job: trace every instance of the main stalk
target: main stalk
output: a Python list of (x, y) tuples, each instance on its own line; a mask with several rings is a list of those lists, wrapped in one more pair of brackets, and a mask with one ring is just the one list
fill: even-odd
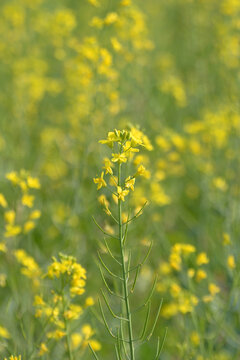
[[(122, 209), (121, 204), (122, 200), (118, 199), (118, 211), (119, 233), (119, 237), (121, 256), (122, 267), (123, 287), (123, 293), (125, 304), (126, 312), (126, 316), (128, 320), (128, 328), (129, 342), (130, 358), (131, 360), (135, 360), (134, 347), (133, 341), (132, 320), (131, 316), (128, 289), (126, 268), (125, 259), (125, 250), (123, 240), (123, 236), (122, 215)], [(118, 166), (118, 186), (121, 186), (121, 164), (119, 161)]]

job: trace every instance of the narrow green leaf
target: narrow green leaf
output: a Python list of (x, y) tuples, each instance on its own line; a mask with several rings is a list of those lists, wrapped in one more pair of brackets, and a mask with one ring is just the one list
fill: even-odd
[(98, 265), (101, 276), (104, 283), (106, 287), (110, 294), (119, 298), (123, 300), (124, 300), (126, 299), (122, 296), (118, 294), (114, 293), (114, 291), (112, 291), (107, 283), (107, 282), (105, 278), (101, 268), (100, 265)]
[(117, 338), (112, 332), (109, 327), (106, 320), (103, 310), (100, 299), (98, 299), (99, 305), (103, 320), (104, 323), (106, 328), (111, 336), (115, 339)]
[(149, 301), (148, 306), (147, 312), (145, 320), (144, 325), (142, 332), (142, 334), (140, 336), (140, 340), (144, 340), (143, 339), (145, 336), (146, 332), (149, 319), (151, 307), (151, 301)]
[(109, 310), (112, 316), (117, 319), (125, 321), (129, 321), (128, 319), (121, 317), (115, 314), (111, 308), (111, 307), (107, 299), (107, 298), (102, 289), (101, 288), (101, 292), (102, 294), (107, 307), (108, 307)]
[[(158, 348), (157, 353), (155, 359), (156, 360), (160, 360), (160, 356), (162, 352), (166, 338), (167, 334), (168, 328), (166, 328), (164, 334), (162, 342), (160, 347), (159, 348), (160, 341), (158, 341)], [(160, 340), (159, 336), (158, 339)]]
[(96, 353), (93, 349), (90, 343), (88, 343), (88, 347), (89, 347), (93, 355), (96, 360), (100, 360), (99, 359)]
[(134, 291), (137, 280), (140, 270), (140, 266), (138, 266), (137, 269), (137, 271), (136, 271), (134, 279), (131, 290), (131, 293), (133, 293), (133, 291)]
[(159, 306), (155, 320), (151, 331), (148, 337), (147, 338), (148, 342), (149, 341), (153, 333), (157, 323), (160, 313), (163, 301), (163, 299), (162, 299)]
[(101, 232), (107, 236), (108, 236), (116, 240), (117, 240), (119, 239), (115, 237), (108, 233), (103, 229), (102, 228), (96, 221), (94, 217), (92, 215), (93, 220), (96, 225), (101, 231)]
[(99, 252), (98, 251), (98, 256), (100, 261), (102, 265), (107, 271), (110, 275), (122, 281), (124, 280), (119, 276), (115, 274), (110, 270), (108, 268), (103, 261), (101, 257)]
[(143, 210), (145, 206), (146, 206), (148, 202), (146, 201), (144, 205), (142, 207), (136, 214), (136, 215), (132, 217), (132, 218), (128, 220), (124, 223), (122, 224), (125, 225), (126, 225), (131, 222), (140, 215), (140, 214)]
[(121, 262), (118, 261), (112, 253), (107, 242), (105, 238), (104, 239), (105, 245), (107, 249), (110, 256), (121, 266), (122, 266)]

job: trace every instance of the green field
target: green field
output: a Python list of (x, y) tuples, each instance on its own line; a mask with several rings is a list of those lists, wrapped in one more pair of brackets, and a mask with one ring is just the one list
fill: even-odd
[(0, 7), (0, 252), (0, 360), (88, 360), (92, 359), (123, 360), (240, 360), (240, 267), (239, 263), (240, 205), (240, 0), (28, 0), (1, 0)]

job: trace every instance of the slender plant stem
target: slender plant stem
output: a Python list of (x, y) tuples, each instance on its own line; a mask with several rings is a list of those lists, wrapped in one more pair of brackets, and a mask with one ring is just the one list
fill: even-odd
[(67, 349), (69, 358), (69, 360), (73, 360), (73, 355), (71, 349), (70, 336), (69, 331), (68, 324), (67, 320), (65, 320), (66, 336)]
[[(69, 331), (69, 326), (68, 321), (64, 316), (64, 321), (66, 333), (66, 343), (67, 349), (69, 360), (74, 360), (71, 348), (71, 343)], [(62, 295), (64, 311), (65, 311), (67, 305), (66, 302), (65, 295), (64, 297), (63, 280), (62, 283)]]
[[(125, 251), (123, 240), (123, 234), (122, 213), (122, 209), (121, 204), (122, 200), (118, 199), (118, 212), (119, 234), (119, 239), (121, 254), (122, 267), (123, 287), (123, 294), (125, 303), (126, 311), (126, 316), (128, 320), (128, 328), (129, 342), (130, 358), (131, 360), (135, 360), (134, 347), (133, 341), (132, 320), (131, 316), (129, 298), (128, 293), (127, 274), (124, 255), (125, 255)], [(118, 166), (118, 186), (121, 186), (121, 164), (119, 161)]]

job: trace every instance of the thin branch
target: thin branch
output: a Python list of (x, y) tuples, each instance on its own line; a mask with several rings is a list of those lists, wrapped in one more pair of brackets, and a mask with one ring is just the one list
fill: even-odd
[(119, 357), (117, 345), (115, 343), (115, 351), (117, 356), (117, 360), (120, 360), (120, 357)]
[[(129, 271), (131, 263), (131, 257), (132, 253), (130, 249), (129, 251), (128, 259), (127, 268), (126, 274), (130, 274), (129, 273)], [(127, 275), (126, 281), (128, 282), (129, 278), (129, 276)]]
[[(127, 221), (124, 233), (124, 238), (123, 236), (122, 243), (124, 247), (125, 245), (125, 244), (127, 237), (128, 227), (128, 223)], [(129, 215), (128, 213), (128, 217), (129, 219)]]
[(124, 280), (119, 276), (115, 274), (110, 270), (108, 268), (103, 261), (101, 257), (99, 252), (98, 251), (98, 256), (100, 261), (102, 265), (107, 271), (110, 275), (122, 281)]
[(151, 298), (155, 289), (157, 281), (158, 276), (156, 275), (153, 285), (147, 298), (144, 303), (145, 304), (143, 304), (139, 307), (134, 310), (133, 312), (137, 312), (138, 311), (147, 305)]
[[(113, 337), (115, 339), (117, 339), (117, 336), (113, 334), (113, 333), (107, 323), (103, 310), (100, 299), (98, 299), (100, 309), (103, 320), (104, 323), (106, 328), (112, 338)], [(129, 343), (129, 341), (121, 338), (121, 341), (123, 341), (127, 343)]]
[(107, 323), (103, 310), (100, 299), (98, 299), (100, 309), (102, 316), (105, 326), (109, 333), (111, 337), (113, 337), (115, 339), (117, 338), (112, 332)]
[(121, 266), (122, 266), (121, 262), (118, 261), (112, 253), (112, 251), (111, 251), (109, 246), (105, 238), (104, 237), (104, 242), (110, 256)]
[(120, 357), (119, 357), (117, 345), (115, 343), (115, 351), (117, 356), (117, 360), (120, 360)]
[(166, 328), (164, 334), (162, 342), (160, 347), (159, 348), (160, 343), (160, 339), (158, 336), (158, 346), (157, 353), (155, 359), (156, 360), (160, 360), (160, 359), (159, 355), (160, 356), (163, 349), (167, 334), (168, 328)]
[(101, 231), (101, 232), (107, 236), (108, 236), (116, 240), (118, 240), (118, 238), (113, 236), (105, 231), (96, 221), (94, 217), (92, 215), (93, 220), (96, 225)]
[(129, 272), (133, 271), (139, 267), (140, 265), (140, 267), (144, 265), (144, 264), (147, 260), (152, 248), (153, 244), (152, 240), (151, 243), (145, 256), (142, 261), (143, 262), (141, 262), (137, 265), (133, 267), (129, 270)]
[[(123, 347), (125, 355), (128, 360), (130, 360), (128, 353), (127, 355), (126, 345), (125, 347), (125, 342), (123, 342)], [(120, 325), (121, 337), (124, 338), (123, 324), (121, 320)]]
[(130, 219), (128, 220), (124, 223), (121, 225), (125, 225), (131, 222), (140, 215), (140, 214), (143, 210), (146, 205), (147, 205), (148, 201), (146, 201), (142, 207), (135, 215), (136, 216), (134, 216)]
[(100, 289), (102, 294), (107, 307), (114, 318), (125, 321), (130, 321), (127, 319), (122, 317), (115, 314), (111, 308), (111, 307), (107, 299), (105, 294), (104, 293), (102, 289)]
[(99, 359), (96, 353), (92, 347), (90, 343), (88, 343), (88, 347), (89, 347), (93, 355), (96, 360), (100, 360)]
[(134, 279), (131, 290), (130, 290), (132, 294), (133, 292), (134, 291), (137, 280), (140, 270), (140, 266), (138, 266), (137, 269), (137, 271), (136, 271)]
[(162, 299), (159, 306), (155, 320), (151, 331), (148, 337), (147, 338), (148, 342), (149, 341), (153, 333), (157, 323), (160, 313), (163, 301), (163, 299)]
[(101, 276), (106, 287), (110, 294), (119, 298), (123, 300), (125, 300), (124, 297), (118, 294), (114, 293), (114, 291), (112, 291), (107, 283), (106, 279), (105, 278), (101, 268), (100, 265), (98, 265)]
[(149, 301), (148, 306), (148, 308), (145, 320), (144, 325), (141, 336), (140, 335), (140, 340), (143, 340), (145, 336), (146, 332), (149, 319), (151, 307), (151, 301)]
[(122, 360), (121, 349), (120, 334), (119, 335), (120, 331), (120, 330), (118, 327), (117, 338), (117, 342), (118, 352), (120, 360)]

